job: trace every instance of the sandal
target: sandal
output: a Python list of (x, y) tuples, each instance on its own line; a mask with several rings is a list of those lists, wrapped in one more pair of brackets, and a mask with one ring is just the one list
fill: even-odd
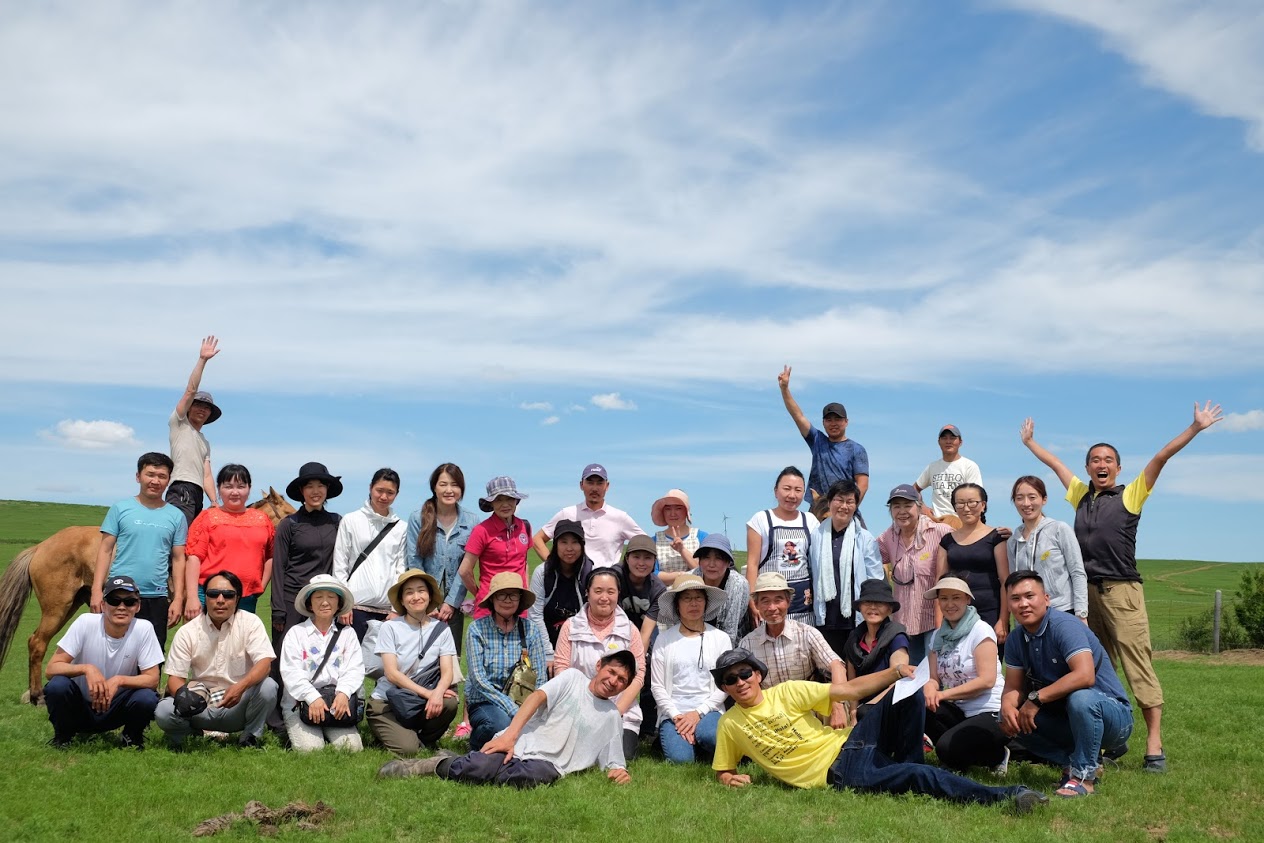
[(1055, 792), (1057, 796), (1064, 798), (1074, 798), (1091, 796), (1093, 793), (1093, 783), (1089, 781), (1072, 778), (1067, 778)]

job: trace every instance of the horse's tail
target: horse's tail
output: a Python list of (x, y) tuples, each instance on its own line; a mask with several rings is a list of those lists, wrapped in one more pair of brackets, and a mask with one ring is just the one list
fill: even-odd
[(23, 610), (32, 590), (32, 583), (29, 572), (31, 562), (38, 545), (22, 551), (10, 564), (0, 579), (0, 666), (2, 666), (20, 621)]

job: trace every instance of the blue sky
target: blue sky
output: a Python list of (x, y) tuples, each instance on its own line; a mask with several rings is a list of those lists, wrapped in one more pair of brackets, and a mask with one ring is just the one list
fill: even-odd
[(404, 476), (400, 510), (419, 505), (431, 467), (448, 459), (463, 465), (473, 496), (493, 474), (511, 473), (531, 496), (521, 511), (538, 524), (578, 496), (578, 472), (590, 460), (610, 467), (611, 500), (649, 527), (649, 504), (673, 485), (692, 494), (696, 524), (739, 538), (751, 513), (771, 505), (775, 474), (809, 458), (780, 402), (775, 375), (792, 364), (794, 392), (812, 418), (826, 401), (843, 400), (871, 460), (870, 526), (885, 527), (884, 494), (935, 458), (938, 426), (957, 423), (993, 494), (992, 524), (1018, 521), (1006, 499), (1013, 477), (1041, 468), (1017, 440), (1022, 418), (1034, 415), (1039, 439), (1076, 467), (1089, 443), (1113, 441), (1131, 473), (1189, 422), (1194, 400), (1220, 401), (1229, 417), (1169, 464), (1141, 522), (1142, 557), (1264, 561), (1253, 531), (1264, 487), (1264, 53), (1264, 13), (1253, 0), (1122, 4), (1083, 0), (1000, 0), (969, 4), (672, 3), (38, 4), (5, 10), (0, 49), (0, 278), (5, 300), (0, 363), (0, 497), (104, 504), (132, 492), (135, 455), (166, 446), (166, 421), (206, 333), (222, 338), (204, 381), (226, 413), (208, 429), (215, 460), (247, 463), (260, 486), (283, 486), (309, 458), (323, 461), (350, 486), (334, 509), (360, 506), (372, 470), (390, 464)]

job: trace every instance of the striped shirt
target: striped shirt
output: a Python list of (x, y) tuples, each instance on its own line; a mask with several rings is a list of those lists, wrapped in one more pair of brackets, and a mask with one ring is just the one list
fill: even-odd
[(897, 527), (893, 524), (876, 539), (883, 563), (890, 572), (894, 596), (901, 608), (892, 615), (893, 620), (904, 625), (910, 637), (936, 629), (934, 601), (925, 599), (923, 594), (937, 583), (937, 561), (940, 538), (953, 530), (949, 525), (935, 522), (925, 515), (921, 515), (916, 526), (913, 543), (907, 545), (899, 535)]
[(830, 666), (841, 659), (829, 646), (820, 632), (808, 625), (787, 618), (781, 634), (774, 638), (768, 637), (766, 624), (762, 623), (754, 630), (743, 638), (739, 646), (748, 650), (768, 666), (768, 675), (764, 676), (761, 686), (767, 688), (789, 680), (815, 680), (818, 674), (828, 677), (830, 673)]
[[(470, 625), (466, 652), (468, 669), (466, 688), (468, 705), (487, 703), (498, 705), (511, 717), (517, 713), (519, 707), (502, 691), (522, 653), (523, 643), (517, 628), (508, 633), (501, 632), (493, 617), (489, 615), (475, 621)], [(526, 647), (531, 664), (540, 679), (544, 677), (545, 652), (539, 625), (522, 620), (521, 625), (526, 637)]]

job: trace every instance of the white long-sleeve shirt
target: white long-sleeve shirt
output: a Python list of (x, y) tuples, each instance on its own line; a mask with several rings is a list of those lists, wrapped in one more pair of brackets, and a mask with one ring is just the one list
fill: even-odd
[(404, 569), (405, 563), (404, 547), (407, 534), (406, 524), (397, 524), (378, 545), (353, 574), (349, 576), (352, 566), (359, 555), (388, 523), (400, 520), (392, 510), (385, 516), (378, 515), (367, 501), (360, 509), (343, 517), (338, 528), (333, 557), (333, 575), (349, 584), (352, 590), (356, 607), (387, 613), (391, 608), (387, 593)]

